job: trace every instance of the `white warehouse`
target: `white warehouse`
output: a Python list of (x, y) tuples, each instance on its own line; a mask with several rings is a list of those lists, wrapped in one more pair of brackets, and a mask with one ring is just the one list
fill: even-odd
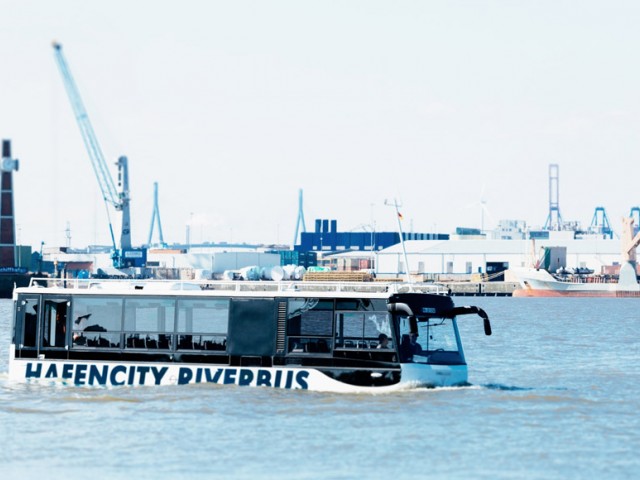
[[(437, 274), (468, 275), (476, 273), (490, 273), (495, 269), (501, 270), (532, 265), (543, 256), (546, 246), (550, 252), (561, 251), (566, 247), (566, 258), (547, 259), (551, 265), (572, 268), (589, 268), (600, 274), (605, 266), (619, 265), (621, 253), (620, 240), (599, 238), (588, 239), (562, 239), (536, 240), (535, 244), (530, 240), (480, 240), (476, 239), (460, 240), (424, 240), (406, 241), (405, 246), (409, 268), (409, 273), (426, 275)], [(404, 257), (401, 243), (377, 252), (375, 274), (380, 277), (396, 277), (406, 273)]]

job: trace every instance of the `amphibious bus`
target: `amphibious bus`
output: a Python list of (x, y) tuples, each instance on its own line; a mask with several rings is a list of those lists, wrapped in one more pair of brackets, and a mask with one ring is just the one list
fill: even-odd
[(492, 334), (487, 314), (478, 307), (456, 307), (443, 288), (419, 284), (282, 282), (177, 282), (142, 280), (83, 280), (33, 279), (28, 287), (14, 289), (14, 313), (8, 377), (14, 381), (89, 386), (169, 385), (203, 383), (228, 384), (340, 392), (380, 392), (419, 387), (467, 385), (467, 368), (456, 320), (460, 315), (477, 314), (483, 319), (485, 334)]

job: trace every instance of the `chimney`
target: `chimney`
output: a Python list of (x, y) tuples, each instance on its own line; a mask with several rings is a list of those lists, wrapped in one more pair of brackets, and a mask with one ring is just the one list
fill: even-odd
[(2, 177), (0, 183), (1, 188), (0, 193), (0, 268), (5, 267), (15, 267), (16, 261), (15, 226), (13, 200), (12, 172), (18, 170), (18, 160), (13, 159), (11, 155), (11, 144), (10, 140), (3, 140), (2, 149), (2, 161), (1, 166)]

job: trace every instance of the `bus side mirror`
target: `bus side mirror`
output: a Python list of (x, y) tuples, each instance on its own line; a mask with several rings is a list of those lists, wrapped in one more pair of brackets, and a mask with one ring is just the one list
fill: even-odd
[(479, 316), (483, 319), (484, 333), (488, 336), (492, 335), (492, 330), (489, 318), (485, 311), (481, 308), (474, 306), (459, 306), (445, 312), (446, 315), (451, 317), (459, 315), (477, 314)]
[(483, 320), (484, 332), (486, 336), (490, 336), (492, 334), (492, 330), (490, 322), (488, 316), (484, 310), (478, 307), (474, 307), (472, 308), (477, 309), (477, 313)]
[(485, 335), (490, 336), (492, 333), (491, 325), (489, 320), (488, 317), (484, 317), (486, 318), (483, 318), (484, 327), (484, 331)]

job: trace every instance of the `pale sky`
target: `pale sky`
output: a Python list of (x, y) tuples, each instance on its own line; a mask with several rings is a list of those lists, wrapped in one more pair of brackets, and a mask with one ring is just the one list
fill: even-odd
[(110, 243), (104, 204), (52, 54), (51, 40), (60, 41), (114, 178), (116, 157), (127, 154), (130, 163), (133, 244), (145, 244), (150, 230), (154, 181), (159, 182), (161, 219), (166, 242), (185, 242), (186, 225), (193, 221), (192, 242), (292, 243), (297, 216), (299, 188), (304, 189), (306, 225), (312, 231), (315, 218), (336, 218), (341, 231), (361, 231), (374, 222), (378, 231), (396, 229), (394, 211), (383, 202), (396, 197), (402, 204), (405, 231), (450, 233), (457, 226), (480, 228), (480, 199), (486, 202), (485, 228), (502, 219), (524, 220), (531, 226), (544, 225), (548, 212), (548, 165), (560, 164), (560, 210), (563, 218), (589, 225), (596, 206), (604, 206), (615, 230), (619, 231), (620, 217), (639, 204), (638, 177), (640, 150), (640, 68), (638, 64), (640, 5), (637, 1), (554, 0), (520, 1), (214, 1), (0, 1), (0, 137), (12, 140), (13, 154), (22, 163), (14, 178), (19, 244), (65, 245), (68, 224), (73, 247)]

